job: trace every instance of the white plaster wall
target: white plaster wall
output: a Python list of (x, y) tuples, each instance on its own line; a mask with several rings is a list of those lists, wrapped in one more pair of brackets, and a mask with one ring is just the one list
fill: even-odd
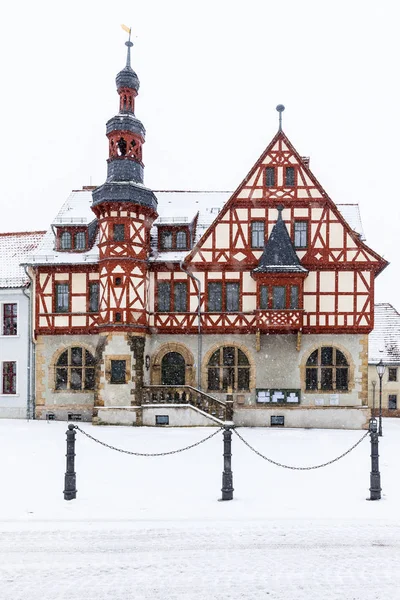
[(27, 409), (28, 364), (28, 352), (29, 336), (28, 325), (29, 303), (28, 299), (22, 292), (22, 290), (17, 288), (13, 289), (0, 289), (0, 302), (11, 303), (18, 303), (18, 335), (14, 336), (0, 336), (0, 364), (4, 361), (17, 361), (17, 391), (16, 395), (11, 395), (3, 394), (0, 386), (0, 418), (25, 418)]

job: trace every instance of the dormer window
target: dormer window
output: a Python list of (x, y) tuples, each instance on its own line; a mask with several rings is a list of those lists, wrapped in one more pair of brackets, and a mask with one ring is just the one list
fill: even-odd
[(158, 232), (159, 248), (160, 251), (178, 250), (187, 250), (189, 246), (190, 235), (188, 227), (168, 225), (159, 228)]
[(172, 232), (168, 231), (163, 231), (161, 237), (161, 248), (164, 249), (172, 249)]
[(74, 241), (74, 248), (77, 250), (85, 250), (86, 248), (86, 236), (84, 231), (80, 231), (75, 234)]
[(187, 237), (186, 232), (182, 231), (179, 231), (176, 236), (176, 248), (179, 249), (187, 249)]
[(70, 250), (72, 247), (72, 237), (70, 232), (66, 231), (65, 231), (61, 234), (60, 243), (60, 248), (63, 250)]

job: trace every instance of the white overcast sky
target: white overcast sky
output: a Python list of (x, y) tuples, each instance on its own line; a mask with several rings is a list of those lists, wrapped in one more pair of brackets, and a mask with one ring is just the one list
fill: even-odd
[(156, 189), (204, 189), (227, 190), (236, 188), (277, 130), (276, 104), (284, 103), (283, 129), (301, 155), (311, 155), (311, 169), (335, 203), (359, 203), (368, 244), (392, 263), (377, 280), (376, 301), (391, 303), (400, 310), (400, 257), (398, 240), (400, 231), (399, 154), (400, 121), (399, 62), (399, 0), (238, 0), (146, 0), (136, 1), (70, 0), (66, 2), (20, 0), (3, 8), (0, 29), (0, 47), (2, 67), (0, 164), (1, 168), (0, 232), (46, 229), (71, 190), (88, 184), (99, 185), (105, 180), (107, 151), (105, 121), (119, 111), (114, 77), (124, 65), (126, 35), (120, 27), (121, 22), (132, 27), (134, 45), (131, 62), (142, 83), (135, 111), (148, 131), (144, 148), (145, 184)]

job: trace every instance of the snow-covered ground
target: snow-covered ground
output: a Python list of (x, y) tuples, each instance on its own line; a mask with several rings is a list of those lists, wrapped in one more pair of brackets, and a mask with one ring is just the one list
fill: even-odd
[[(221, 503), (222, 433), (190, 451), (162, 458), (137, 458), (106, 449), (78, 433), (76, 463), (78, 499), (68, 502), (63, 500), (66, 423), (49, 422), (0, 421), (1, 480), (0, 505), (0, 600), (129, 600), (214, 600), (254, 600), (262, 597), (271, 600), (395, 600), (400, 599), (400, 467), (400, 420), (385, 419), (380, 447), (383, 500), (369, 503), (370, 446), (368, 437), (346, 457), (328, 467), (312, 471), (292, 471), (273, 466), (252, 453), (233, 435), (234, 501)], [(300, 466), (318, 464), (339, 455), (361, 438), (361, 431), (265, 429), (240, 429), (241, 434), (260, 451), (277, 461)], [(208, 436), (211, 429), (173, 429), (96, 427), (84, 423), (80, 427), (108, 443), (143, 453), (177, 449)]]

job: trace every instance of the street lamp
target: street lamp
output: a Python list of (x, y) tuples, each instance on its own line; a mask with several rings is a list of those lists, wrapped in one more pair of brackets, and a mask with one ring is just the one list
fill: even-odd
[(379, 378), (379, 424), (378, 435), (382, 437), (382, 379), (386, 368), (381, 359), (377, 365), (377, 371)]

